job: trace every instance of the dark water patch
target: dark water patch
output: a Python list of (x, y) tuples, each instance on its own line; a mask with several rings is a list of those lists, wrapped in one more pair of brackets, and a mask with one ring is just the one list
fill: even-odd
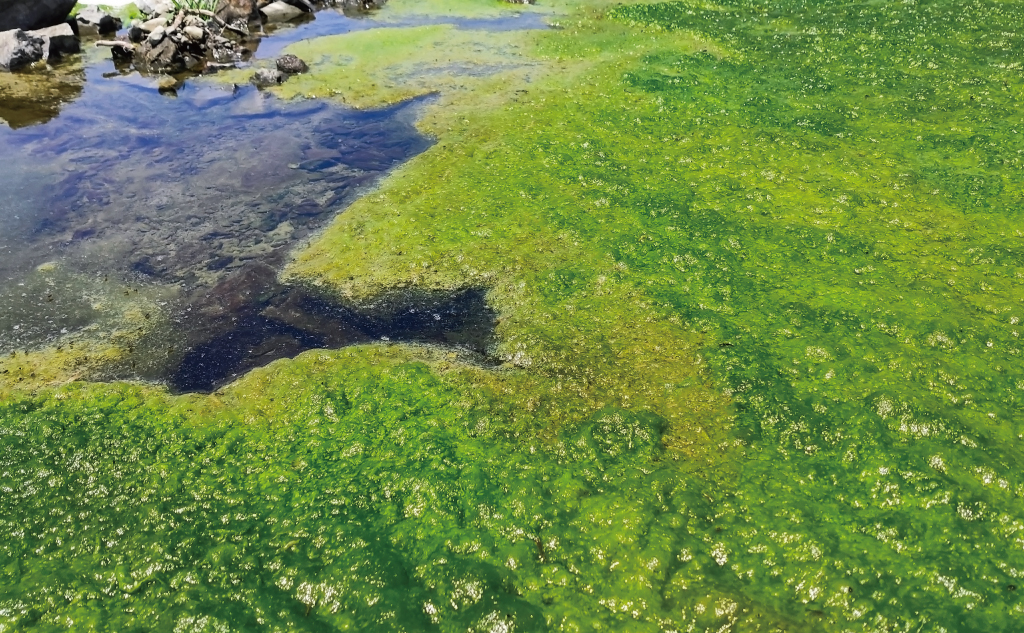
[(484, 363), (494, 332), (496, 313), (486, 304), (483, 290), (469, 289), (454, 293), (400, 292), (370, 305), (348, 305), (313, 288), (280, 284), (275, 269), (263, 263), (249, 264), (224, 279), (213, 288), (198, 290), (172, 308), (173, 317), (162, 327), (148, 334), (132, 351), (131, 357), (120, 367), (112, 369), (108, 378), (139, 378), (167, 383), (174, 392), (209, 392), (255, 368), (312, 349), (335, 349), (350, 345), (380, 341), (431, 343), (448, 347)]
[(487, 305), (482, 290), (468, 290), (455, 294), (412, 293), (374, 309), (360, 308), (343, 304), (302, 287), (284, 286), (274, 282), (271, 269), (263, 284), (246, 293), (249, 302), (228, 312), (230, 318), (211, 322), (182, 315), (181, 322), (197, 321), (197, 329), (183, 328), (185, 340), (193, 341), (184, 348), (179, 361), (169, 373), (156, 377), (176, 392), (208, 392), (249, 372), (281, 358), (293, 357), (308, 349), (334, 349), (348, 345), (381, 341), (432, 343), (451, 347), (485, 362), (487, 347), (493, 339), (496, 315)]

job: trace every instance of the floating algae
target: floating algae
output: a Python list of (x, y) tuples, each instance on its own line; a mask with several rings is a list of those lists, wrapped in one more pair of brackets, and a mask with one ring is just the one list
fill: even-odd
[(1014, 631), (1022, 614), (1021, 418), (1019, 205), (1021, 186), (1019, 31), (1022, 9), (1005, 3), (688, 3), (628, 5), (606, 14), (581, 10), (523, 45), (547, 73), (487, 96), (471, 91), (420, 121), (439, 141), (338, 218), (289, 268), (289, 275), (360, 300), (397, 286), (444, 289), (486, 286), (498, 318), (499, 371), (465, 364), (436, 349), (384, 344), (313, 353), (273, 364), (210, 396), (174, 398), (138, 387), (81, 385), (7, 399), (2, 406), (0, 615), (10, 629), (241, 630)]

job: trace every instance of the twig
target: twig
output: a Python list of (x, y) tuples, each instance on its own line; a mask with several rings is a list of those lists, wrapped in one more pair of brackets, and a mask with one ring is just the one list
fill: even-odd
[(227, 23), (216, 15), (213, 11), (203, 9), (198, 10), (199, 14), (210, 18), (214, 20), (217, 24), (223, 28), (227, 27)]
[(175, 33), (180, 26), (184, 19), (186, 12), (182, 11), (176, 15), (175, 19), (171, 25), (165, 31), (165, 37), (168, 37)]
[(119, 40), (100, 40), (95, 43), (95, 47), (101, 47), (122, 48), (130, 52), (134, 52), (135, 48), (132, 43)]

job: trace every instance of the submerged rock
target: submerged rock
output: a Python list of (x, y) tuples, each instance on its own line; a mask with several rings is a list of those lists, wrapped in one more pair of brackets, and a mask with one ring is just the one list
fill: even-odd
[(286, 54), (276, 59), (276, 66), (279, 71), (289, 74), (296, 74), (303, 73), (308, 71), (308, 65), (302, 59), (292, 54)]
[(45, 59), (48, 53), (49, 43), (46, 38), (34, 35), (28, 32), (18, 29), (0, 32), (0, 69), (10, 71), (15, 70)]
[(77, 0), (0, 0), (0, 31), (6, 31), (14, 29), (23, 29), (28, 30), (44, 28), (58, 24), (66, 20)]
[(251, 82), (258, 87), (270, 87), (278, 85), (287, 80), (287, 75), (276, 69), (258, 69), (251, 79)]

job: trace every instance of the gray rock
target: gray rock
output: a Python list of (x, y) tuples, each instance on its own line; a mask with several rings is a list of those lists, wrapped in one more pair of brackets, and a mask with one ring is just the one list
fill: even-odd
[(175, 10), (173, 4), (170, 0), (135, 0), (135, 3), (141, 12), (147, 15), (161, 15), (171, 13)]
[(174, 43), (170, 38), (163, 38), (161, 41), (144, 52), (144, 56), (145, 62), (151, 70), (158, 70), (168, 68), (174, 68), (176, 59), (178, 55), (177, 48)]
[(289, 74), (296, 74), (303, 73), (308, 71), (308, 66), (303, 60), (296, 56), (291, 54), (286, 54), (276, 59), (276, 66), (279, 71)]
[(49, 43), (45, 38), (35, 36), (19, 29), (0, 32), (0, 70), (12, 71), (45, 59), (48, 52)]
[(278, 85), (286, 81), (287, 75), (276, 69), (258, 69), (251, 79), (251, 83), (255, 84), (258, 87), (270, 87)]
[(195, 26), (189, 26), (183, 27), (182, 32), (190, 39), (194, 41), (202, 41), (205, 37), (205, 32), (202, 28)]
[(158, 28), (166, 27), (167, 23), (166, 18), (161, 17), (151, 19), (140, 24), (138, 28), (150, 34)]
[(149, 43), (154, 46), (160, 43), (164, 39), (165, 31), (164, 27), (158, 27), (149, 33), (148, 39)]
[(381, 8), (385, 5), (387, 0), (337, 0), (337, 4), (340, 4), (345, 13), (354, 13), (358, 14)]
[(278, 0), (260, 9), (260, 13), (270, 22), (284, 22), (292, 20), (303, 15), (303, 11), (295, 7), (280, 0)]
[(28, 30), (44, 28), (64, 22), (75, 5), (77, 0), (0, 0), (0, 32), (15, 29), (23, 29)]
[(96, 7), (90, 6), (79, 12), (75, 17), (78, 24), (79, 34), (84, 36), (89, 35), (105, 35), (115, 33), (121, 28), (122, 24), (120, 18), (112, 16)]
[(297, 8), (306, 13), (311, 13), (315, 12), (315, 7), (307, 0), (280, 0), (292, 6)]
[(220, 0), (217, 5), (215, 12), (217, 16), (226, 22), (232, 22), (236, 20), (241, 20), (246, 21), (257, 16), (257, 4), (256, 0)]
[(74, 54), (80, 52), (80, 43), (78, 38), (69, 24), (67, 22), (54, 26), (29, 32), (32, 36), (43, 38), (48, 42), (46, 59), (48, 60), (70, 54)]

